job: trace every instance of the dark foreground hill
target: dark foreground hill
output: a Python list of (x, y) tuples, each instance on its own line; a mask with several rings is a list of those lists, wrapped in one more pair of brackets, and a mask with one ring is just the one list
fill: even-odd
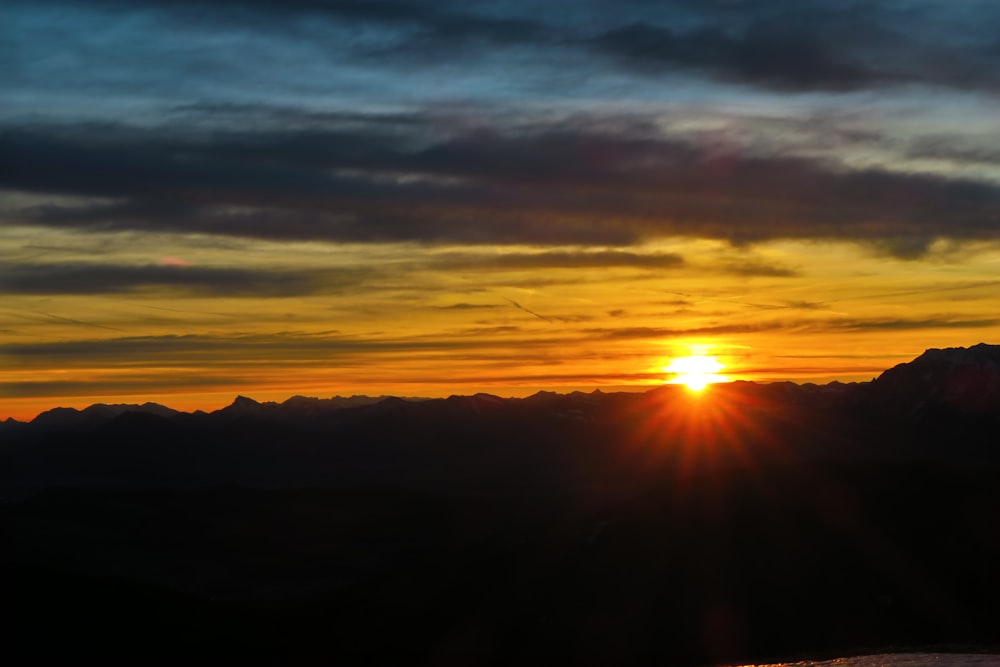
[(997, 643), (1000, 546), (995, 518), (1000, 515), (1000, 474), (922, 465), (856, 463), (798, 465), (739, 471), (648, 487), (620, 504), (586, 510), (549, 498), (495, 499), (435, 496), (389, 489), (340, 490), (328, 489), (269, 490), (226, 487), (181, 491), (50, 491), (2, 509), (5, 654), (33, 663), (89, 657), (117, 663), (244, 662), (275, 664), (685, 664), (841, 655), (847, 652), (924, 645), (986, 646)]
[(1000, 643), (1000, 389), (997, 347), (977, 346), (964, 350), (931, 351), (865, 385), (732, 384), (694, 396), (675, 386), (640, 394), (547, 394), (516, 400), (483, 395), (430, 401), (293, 399), (279, 406), (240, 398), (223, 411), (188, 415), (157, 406), (112, 406), (48, 413), (32, 423), (3, 425), (0, 473), (7, 500), (0, 508), (4, 653), (18, 662), (94, 658), (112, 662), (244, 662), (277, 664), (695, 664), (829, 655), (919, 645), (991, 646)]

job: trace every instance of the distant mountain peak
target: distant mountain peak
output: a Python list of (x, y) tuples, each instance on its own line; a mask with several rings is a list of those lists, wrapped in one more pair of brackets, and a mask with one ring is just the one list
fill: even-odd
[(258, 414), (263, 407), (261, 403), (251, 398), (241, 395), (237, 395), (231, 404), (218, 411), (218, 414), (229, 416), (231, 418), (235, 416), (238, 417)]
[(250, 407), (254, 407), (261, 406), (259, 402), (251, 398), (241, 395), (237, 395), (232, 403), (230, 407), (243, 408)]
[(935, 405), (966, 412), (984, 412), (1000, 408), (1000, 345), (980, 343), (967, 348), (930, 348), (915, 359), (898, 365), (884, 372), (874, 381), (873, 386), (880, 392), (898, 401), (909, 403), (914, 411)]
[(1000, 369), (1000, 345), (992, 345), (984, 343), (980, 343), (969, 347), (939, 348), (930, 348), (912, 361), (901, 364), (884, 372), (882, 376), (890, 375), (900, 368), (911, 368), (920, 369), (926, 372), (941, 372), (947, 369), (973, 366)]

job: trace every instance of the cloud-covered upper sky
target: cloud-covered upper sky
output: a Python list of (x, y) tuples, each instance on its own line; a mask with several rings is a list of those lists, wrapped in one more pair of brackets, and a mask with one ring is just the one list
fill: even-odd
[[(329, 372), (299, 376), (314, 391), (413, 389), (626, 384), (657, 375), (659, 360), (688, 344), (711, 344), (760, 377), (855, 377), (939, 343), (970, 344), (996, 335), (1000, 199), (1000, 5), (991, 1), (728, 0), (499, 2), (12, 0), (0, 8), (4, 102), (0, 112), (0, 326), (10, 399), (92, 396), (183, 394), (184, 379), (162, 377), (166, 356), (185, 369), (193, 392), (226, 394), (235, 384), (279, 394), (280, 364), (305, 357)], [(209, 372), (201, 348), (176, 342), (231, 340), (225, 373)], [(260, 338), (279, 368), (269, 373), (244, 346)], [(822, 361), (797, 368), (777, 355), (790, 346)], [(154, 364), (115, 356), (138, 339)], [(334, 329), (352, 345), (309, 352)], [(860, 345), (873, 360), (863, 373), (852, 362)], [(443, 365), (436, 351), (468, 359), (462, 366)], [(69, 369), (63, 349), (87, 350)]]

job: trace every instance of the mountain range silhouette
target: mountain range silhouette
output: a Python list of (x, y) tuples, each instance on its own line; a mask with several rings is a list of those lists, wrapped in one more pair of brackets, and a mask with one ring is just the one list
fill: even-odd
[(185, 413), (151, 403), (48, 410), (29, 423), (0, 423), (0, 518), (3, 625), (11, 637), (4, 652), (18, 660), (62, 660), (83, 656), (118, 662), (237, 661), (260, 664), (706, 664), (818, 657), (928, 646), (997, 651), (1000, 601), (1000, 346), (930, 350), (866, 383), (815, 385), (739, 382), (714, 385), (698, 396), (672, 384), (641, 393), (540, 393), (519, 400), (483, 394), (436, 399), (295, 397), (278, 404), (240, 396), (220, 411)]

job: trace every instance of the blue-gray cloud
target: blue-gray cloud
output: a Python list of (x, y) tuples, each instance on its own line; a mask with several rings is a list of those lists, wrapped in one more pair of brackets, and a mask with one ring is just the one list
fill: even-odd
[(558, 81), (559, 96), (588, 98), (593, 81), (605, 75), (639, 93), (643, 85), (671, 82), (677, 76), (782, 92), (838, 92), (915, 85), (995, 92), (1000, 84), (1000, 42), (993, 29), (1000, 23), (1000, 6), (987, 0), (967, 0), (960, 3), (890, 0), (878, 3), (835, 0), (736, 2), (641, 2), (591, 3), (570, 12), (562, 2), (511, 2), (291, 0), (206, 1), (192, 0), (38, 0), (10, 3), (14, 51), (1, 62), (20, 93), (72, 87), (92, 96), (118, 92), (182, 98), (213, 96), (213, 90), (234, 100), (274, 92), (341, 97), (410, 95), (418, 85), (423, 95), (436, 95), (427, 85), (462, 91), (461, 98), (502, 97), (530, 91), (542, 92)]
[[(820, 159), (749, 152), (721, 157), (682, 137), (653, 138), (563, 125), (516, 132), (500, 129), (438, 138), (410, 118), (401, 126), (197, 132), (172, 127), (143, 131), (112, 126), (14, 126), (0, 136), (5, 146), (0, 187), (44, 195), (95, 198), (91, 204), (53, 202), (6, 212), (9, 218), (37, 225), (86, 229), (194, 232), (263, 238), (374, 242), (402, 241), (504, 244), (625, 245), (670, 236), (713, 238), (745, 243), (781, 238), (854, 239), (901, 257), (920, 257), (935, 239), (996, 239), (1000, 230), (1000, 186), (984, 181), (873, 169), (852, 169)], [(608, 256), (549, 257), (553, 265), (610, 258)]]

